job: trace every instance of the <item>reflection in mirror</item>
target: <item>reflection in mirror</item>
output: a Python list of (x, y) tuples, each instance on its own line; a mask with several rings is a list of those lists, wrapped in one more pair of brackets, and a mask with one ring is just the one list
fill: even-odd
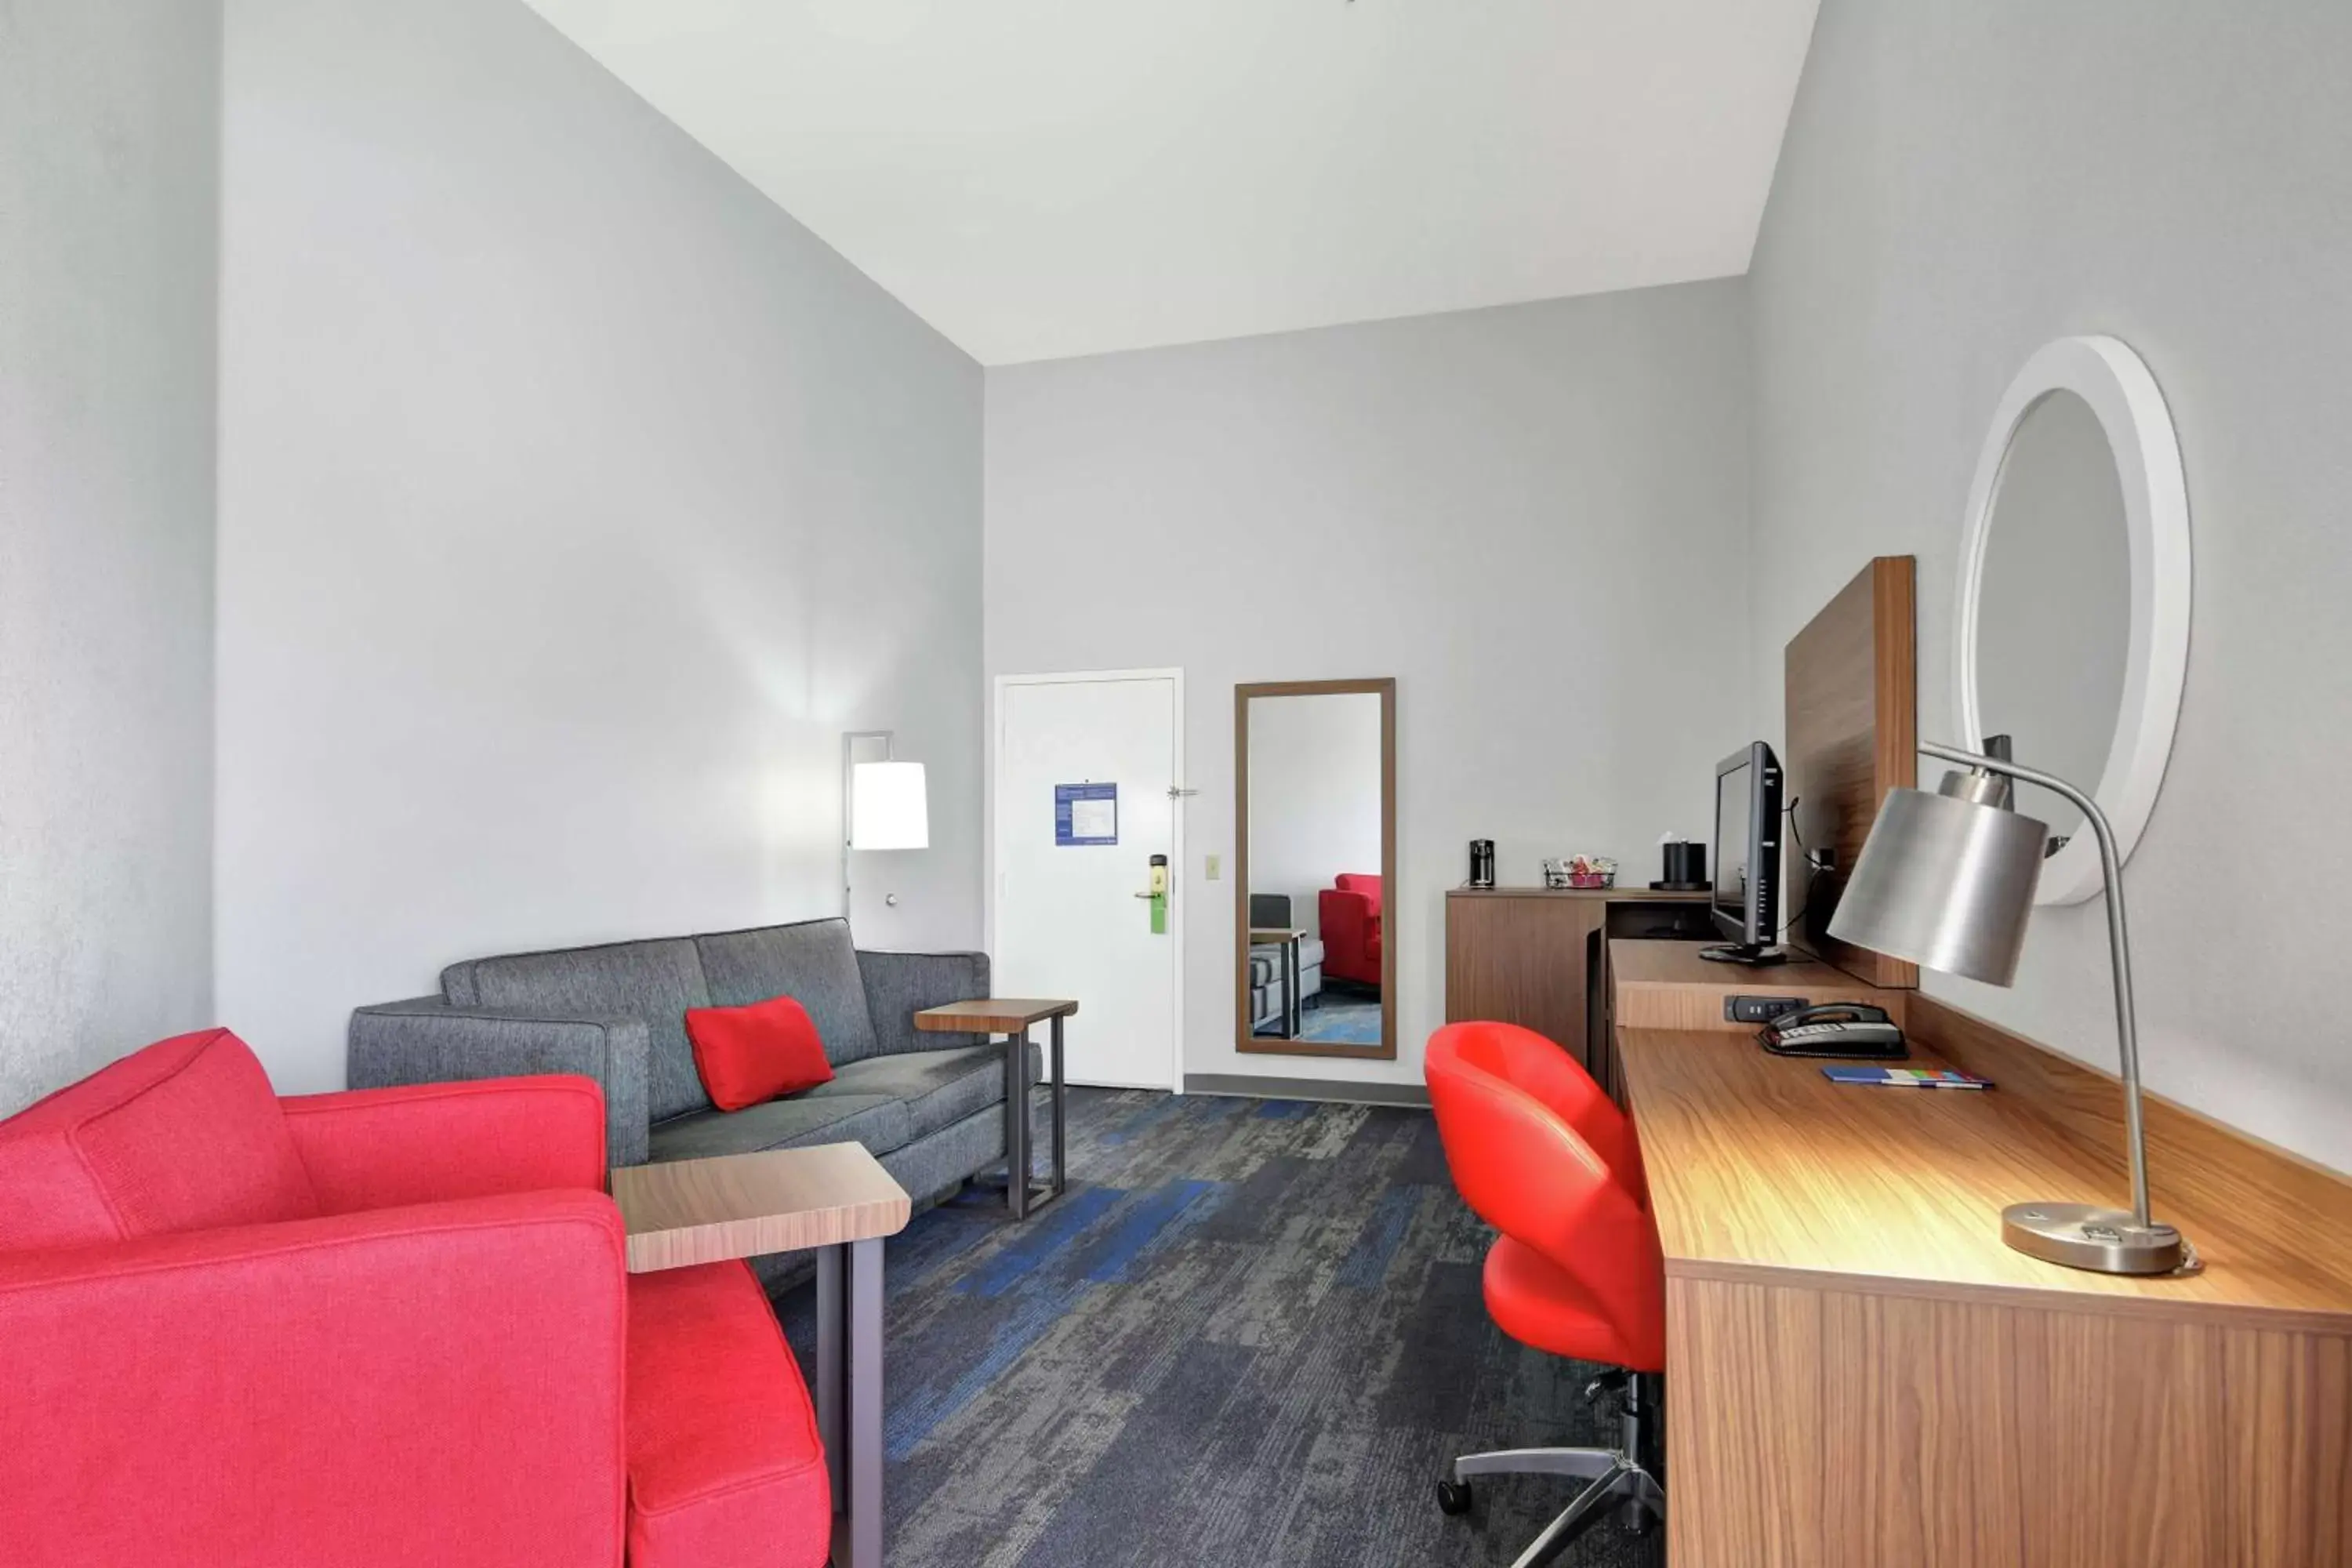
[(1327, 682), (1239, 689), (1241, 837), (1238, 869), (1247, 934), (1239, 982), (1244, 1050), (1381, 1056), (1393, 1050), (1392, 1000), (1387, 989), (1387, 857), (1391, 841), (1390, 690), (1386, 682)]
[[(2019, 425), (2002, 466), (1987, 530), (1977, 621), (1977, 680), (1979, 721), (1987, 734), (2010, 734), (2017, 761), (2095, 790), (2105, 773), (2121, 712), (2131, 629), (2129, 536), (2116, 458), (2095, 411), (2081, 396), (2060, 389), (2036, 402)], [(2031, 785), (2018, 787), (2017, 810), (2048, 823), (2053, 837), (2069, 838), (2083, 828), (2082, 814), (2061, 797)]]

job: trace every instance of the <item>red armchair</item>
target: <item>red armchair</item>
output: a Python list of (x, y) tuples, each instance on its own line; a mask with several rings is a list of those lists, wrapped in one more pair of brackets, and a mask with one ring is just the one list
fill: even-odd
[(150, 1046), (0, 1124), (0, 1536), (10, 1562), (177, 1568), (226, 1563), (519, 1568), (525, 1564), (814, 1568), (829, 1548), (829, 1486), (804, 1385), (756, 1281), (740, 1262), (628, 1277), (618, 1212), (604, 1194), (603, 1100), (587, 1079), (538, 1076), (278, 1100), (243, 1042), (220, 1029)]
[(1369, 875), (1340, 874), (1334, 888), (1321, 890), (1318, 898), (1320, 932), (1325, 948), (1323, 976), (1378, 986), (1382, 983), (1381, 878)]

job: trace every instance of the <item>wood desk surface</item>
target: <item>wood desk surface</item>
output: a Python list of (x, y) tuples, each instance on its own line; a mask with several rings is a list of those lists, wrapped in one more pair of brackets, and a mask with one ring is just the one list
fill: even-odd
[(972, 1032), (1016, 1034), (1035, 1023), (1056, 1016), (1070, 1016), (1078, 1011), (1078, 1002), (1066, 999), (985, 998), (953, 1003), (919, 1011), (912, 1017), (918, 1031), (969, 1033)]
[[(2069, 1310), (2258, 1318), (2264, 1326), (2352, 1330), (2352, 1238), (2338, 1223), (2284, 1204), (2214, 1215), (2158, 1201), (2158, 1215), (2180, 1226), (2201, 1255), (2204, 1271), (2192, 1277), (2139, 1279), (2090, 1274), (2032, 1259), (2001, 1242), (1999, 1215), (2004, 1205), (2035, 1199), (2126, 1203), (2122, 1170), (2073, 1143), (2013, 1089), (1970, 1092), (1853, 1087), (1828, 1082), (1818, 1061), (1770, 1057), (1740, 1034), (1620, 1028), (1619, 1043), (1669, 1277), (1739, 1280), (1835, 1276), (1838, 1289), (1949, 1298), (2070, 1297)], [(1916, 1065), (1946, 1065), (1914, 1044)]]
[(1792, 952), (1788, 961), (1778, 964), (1750, 965), (1706, 959), (1699, 954), (1706, 942), (1621, 940), (1612, 942), (1612, 963), (1617, 985), (1704, 985), (1718, 989), (1727, 985), (1764, 994), (1841, 986), (1876, 990), (1811, 957)]
[(646, 1272), (708, 1262), (874, 1239), (903, 1230), (910, 1216), (910, 1197), (861, 1144), (843, 1143), (614, 1168), (610, 1186), (625, 1223), (627, 1271)]

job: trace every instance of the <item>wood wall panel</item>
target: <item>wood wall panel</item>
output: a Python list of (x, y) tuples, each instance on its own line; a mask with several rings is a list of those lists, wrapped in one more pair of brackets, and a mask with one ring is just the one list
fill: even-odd
[(1895, 1563), (1931, 1568), (2322, 1568), (2352, 1561), (2352, 1360), (2347, 1337), (1773, 1284), (1669, 1278), (1669, 1545), (1675, 1568), (1872, 1568)]
[(1793, 805), (1797, 836), (1807, 847), (1835, 849), (1838, 868), (1820, 893), (1809, 886), (1803, 858), (1791, 842), (1785, 860), (1790, 868), (1783, 920), (1804, 913), (1792, 933), (1802, 946), (1866, 982), (1891, 987), (1916, 986), (1916, 965), (1831, 940), (1825, 927), (1843, 877), (1850, 874), (1886, 792), (1916, 784), (1916, 573), (1913, 557), (1875, 557), (1785, 647), (1784, 799)]

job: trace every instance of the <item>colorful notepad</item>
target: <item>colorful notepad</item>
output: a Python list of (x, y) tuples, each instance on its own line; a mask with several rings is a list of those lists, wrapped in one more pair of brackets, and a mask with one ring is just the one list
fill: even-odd
[(1990, 1080), (1955, 1070), (1897, 1067), (1857, 1066), (1831, 1066), (1821, 1068), (1824, 1076), (1833, 1082), (1877, 1086), (1980, 1090), (1993, 1087)]

